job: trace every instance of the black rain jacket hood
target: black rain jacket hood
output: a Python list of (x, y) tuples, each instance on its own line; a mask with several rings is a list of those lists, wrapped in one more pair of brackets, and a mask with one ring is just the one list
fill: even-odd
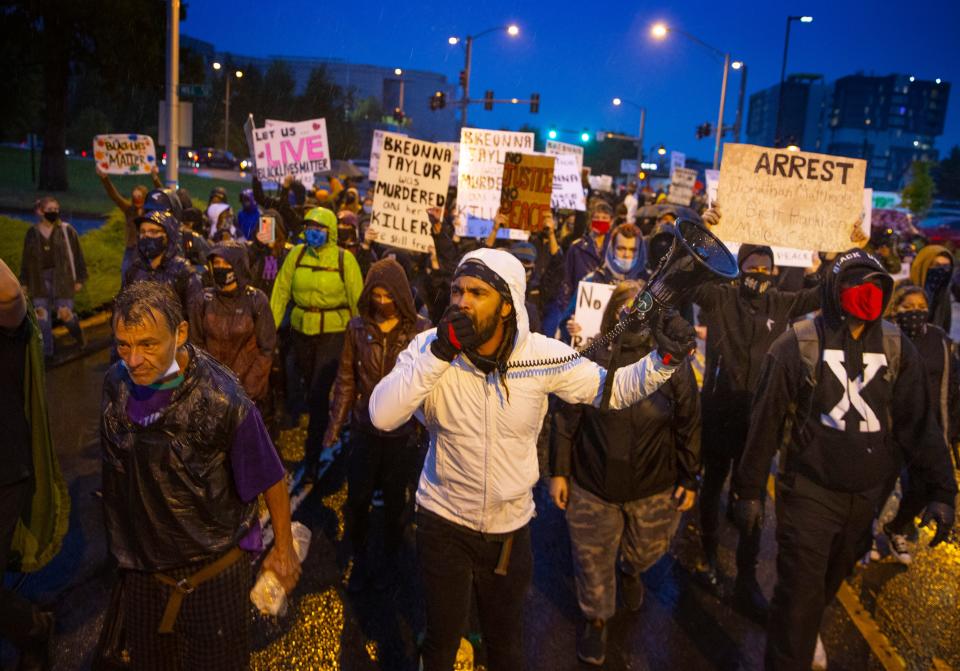
[(242, 289), (251, 282), (251, 277), (249, 263), (247, 253), (245, 246), (241, 243), (231, 241), (219, 244), (213, 247), (208, 255), (208, 259), (217, 256), (222, 258), (228, 262), (232, 267), (236, 275), (238, 288)]

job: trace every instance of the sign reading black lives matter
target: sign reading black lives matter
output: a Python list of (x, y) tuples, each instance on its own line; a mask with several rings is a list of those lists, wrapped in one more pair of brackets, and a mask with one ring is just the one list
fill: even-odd
[(427, 212), (430, 208), (444, 208), (453, 160), (453, 148), (392, 133), (384, 133), (374, 197), (371, 227), (376, 231), (379, 243), (425, 253), (432, 244), (431, 226)]
[(866, 160), (748, 145), (728, 144), (724, 146), (717, 197), (723, 217), (714, 232), (724, 240), (829, 252), (843, 251), (865, 240), (862, 224), (864, 213), (864, 188)]

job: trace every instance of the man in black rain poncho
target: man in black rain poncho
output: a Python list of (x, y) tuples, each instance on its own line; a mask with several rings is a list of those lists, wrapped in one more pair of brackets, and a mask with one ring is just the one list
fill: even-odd
[[(773, 287), (774, 256), (770, 247), (743, 244), (738, 251), (739, 282), (732, 284), (707, 284), (698, 289), (692, 301), (700, 306), (700, 323), (707, 326), (706, 358), (701, 402), (703, 427), (702, 454), (704, 473), (700, 505), (702, 540), (706, 563), (705, 577), (714, 585), (717, 581), (717, 554), (720, 532), (720, 505), (722, 489), (729, 473), (736, 468), (742, 454), (748, 431), (751, 403), (758, 383), (763, 358), (770, 346), (787, 327), (791, 320), (819, 307), (819, 290), (815, 287), (799, 292), (780, 291)], [(750, 614), (761, 618), (767, 606), (756, 580), (756, 569), (760, 544), (760, 529), (741, 530), (737, 551), (736, 595), (739, 604)]]
[(767, 669), (810, 669), (824, 609), (870, 544), (872, 522), (904, 460), (928, 483), (924, 524), (935, 521), (937, 529), (931, 545), (944, 541), (953, 525), (957, 489), (950, 457), (928, 393), (923, 364), (913, 343), (894, 325), (879, 319), (894, 282), (874, 256), (855, 248), (837, 257), (823, 277), (821, 317), (799, 322), (774, 342), (765, 360), (755, 398), (747, 444), (734, 480), (735, 515), (743, 528), (754, 528), (762, 521), (762, 497), (774, 452), (782, 445), (776, 487), (777, 582), (770, 610), (766, 655)]

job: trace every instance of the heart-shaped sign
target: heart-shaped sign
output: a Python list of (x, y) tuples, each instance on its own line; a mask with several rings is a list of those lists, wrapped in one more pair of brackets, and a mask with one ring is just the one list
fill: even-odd
[(314, 122), (312, 125), (313, 130), (318, 130), (321, 128), (321, 124)]
[(95, 153), (95, 158), (98, 160), (103, 159), (105, 155), (103, 152), (98, 151), (96, 152)]
[(257, 156), (259, 158), (264, 158), (264, 152), (260, 152)]
[(105, 162), (101, 162), (100, 165), (101, 168), (105, 169), (105, 170), (109, 168), (109, 164)]
[(97, 146), (102, 147), (104, 146), (105, 142), (101, 139), (102, 140), (97, 140)]
[(146, 160), (149, 162), (153, 162), (155, 161), (155, 157), (151, 155), (147, 155)]

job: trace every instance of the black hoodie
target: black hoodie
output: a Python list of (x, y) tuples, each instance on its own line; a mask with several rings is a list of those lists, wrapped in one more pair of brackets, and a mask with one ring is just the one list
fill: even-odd
[[(897, 474), (905, 457), (930, 485), (929, 498), (953, 505), (957, 490), (949, 454), (928, 395), (923, 365), (910, 338), (901, 338), (900, 366), (895, 378), (888, 374), (880, 319), (867, 324), (858, 340), (852, 339), (839, 299), (839, 287), (845, 275), (866, 269), (879, 273), (887, 300), (894, 284), (877, 259), (856, 248), (838, 256), (824, 275), (822, 289), (822, 315), (815, 320), (821, 343), (815, 388), (810, 386), (795, 332), (791, 329), (777, 339), (767, 355), (753, 405), (747, 445), (734, 481), (734, 490), (743, 498), (758, 499), (765, 487), (773, 454), (786, 437), (787, 453), (781, 457), (780, 472), (801, 475), (830, 490), (883, 496), (886, 484)], [(792, 406), (797, 408), (789, 437), (783, 435)]]
[(178, 220), (167, 212), (156, 212), (148, 217), (138, 219), (136, 224), (138, 231), (141, 223), (149, 218), (164, 228), (167, 244), (160, 264), (155, 268), (139, 253), (122, 279), (122, 287), (140, 281), (153, 281), (168, 285), (177, 293), (181, 301), (185, 318), (189, 315), (190, 306), (199, 299), (202, 288), (201, 280), (190, 264), (179, 252), (181, 245), (181, 237)]

